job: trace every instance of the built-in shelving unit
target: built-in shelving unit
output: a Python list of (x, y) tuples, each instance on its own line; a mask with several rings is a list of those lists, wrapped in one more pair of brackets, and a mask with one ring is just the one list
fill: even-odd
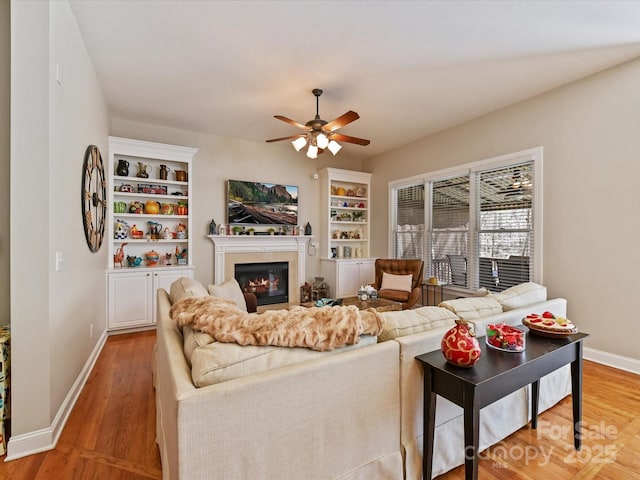
[[(182, 276), (193, 277), (192, 243), (191, 239), (193, 207), (191, 201), (192, 161), (197, 149), (115, 137), (110, 137), (108, 171), (109, 210), (106, 235), (109, 251), (109, 262), (107, 270), (108, 300), (108, 325), (110, 329), (139, 328), (155, 325), (155, 295), (158, 288), (168, 289), (173, 281)], [(154, 251), (158, 256), (158, 262), (153, 262), (153, 256)], [(122, 251), (125, 255), (120, 258), (115, 256)], [(138, 172), (144, 172), (147, 176), (138, 176)]]
[(369, 196), (371, 174), (334, 168), (326, 168), (320, 171), (321, 185), (322, 224), (321, 233), (321, 268), (327, 282), (330, 286), (332, 297), (340, 297), (356, 295), (359, 286), (363, 283), (373, 283), (374, 259), (370, 257), (370, 221), (371, 201)]

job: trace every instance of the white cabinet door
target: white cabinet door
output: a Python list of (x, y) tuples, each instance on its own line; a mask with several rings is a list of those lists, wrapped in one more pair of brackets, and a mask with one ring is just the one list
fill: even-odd
[(375, 259), (358, 259), (356, 260), (338, 260), (336, 263), (336, 298), (340, 298), (357, 295), (360, 286), (367, 284), (373, 284), (375, 280)]
[(193, 270), (187, 269), (183, 270), (166, 270), (153, 272), (152, 304), (153, 306), (153, 323), (157, 323), (157, 289), (162, 288), (168, 292), (170, 291), (171, 284), (176, 280), (183, 277), (193, 278)]
[(108, 283), (109, 287), (108, 302), (108, 329), (116, 329), (151, 325), (153, 320), (152, 313), (152, 278), (151, 273), (142, 271), (140, 272), (128, 272), (124, 274), (109, 274)]
[(337, 267), (338, 272), (337, 285), (337, 298), (341, 298), (356, 295), (359, 287), (360, 275), (360, 266), (358, 261), (339, 261)]
[(372, 285), (375, 281), (375, 259), (364, 259), (359, 261), (360, 265), (360, 269), (359, 273), (360, 277), (360, 282), (358, 286), (367, 284)]

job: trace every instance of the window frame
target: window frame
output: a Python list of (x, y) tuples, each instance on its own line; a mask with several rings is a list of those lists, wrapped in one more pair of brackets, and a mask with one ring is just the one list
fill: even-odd
[[(459, 166), (428, 172), (389, 182), (389, 192), (388, 257), (393, 258), (395, 251), (395, 232), (397, 215), (396, 190), (416, 185), (423, 184), (425, 190), (424, 225), (425, 235), (430, 229), (432, 207), (431, 202), (431, 186), (432, 182), (465, 175), (470, 176), (469, 221), (469, 242), (468, 271), (477, 277), (479, 268), (478, 227), (480, 208), (477, 202), (475, 175), (479, 175), (483, 171), (514, 166), (526, 162), (533, 162), (533, 169), (532, 212), (533, 218), (533, 245), (531, 250), (535, 253), (532, 258), (530, 281), (543, 284), (543, 257), (543, 146), (536, 147), (468, 163)], [(446, 286), (448, 290), (466, 295), (474, 288), (455, 286)], [(422, 250), (426, 255), (426, 245), (422, 245)]]

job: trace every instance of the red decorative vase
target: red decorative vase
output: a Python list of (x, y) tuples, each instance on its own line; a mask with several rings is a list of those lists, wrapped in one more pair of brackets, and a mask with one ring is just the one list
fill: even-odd
[(448, 362), (456, 366), (463, 367), (471, 367), (480, 359), (481, 353), (480, 346), (468, 322), (458, 319), (454, 327), (447, 331), (441, 342), (441, 349), (444, 356)]

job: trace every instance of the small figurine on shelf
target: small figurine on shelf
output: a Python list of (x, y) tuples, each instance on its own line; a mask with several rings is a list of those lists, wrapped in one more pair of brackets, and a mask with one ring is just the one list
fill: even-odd
[(186, 239), (187, 237), (186, 225), (179, 223), (177, 226), (177, 238), (180, 239)]
[(216, 223), (214, 219), (212, 219), (209, 226), (209, 235), (215, 235), (217, 232), (217, 228)]
[(137, 239), (142, 239), (144, 235), (144, 233), (143, 231), (138, 229), (135, 223), (130, 229), (130, 233), (132, 238)]
[(127, 263), (129, 267), (138, 267), (141, 263), (142, 259), (141, 257), (131, 256), (128, 255), (127, 258)]
[(177, 264), (180, 265), (186, 265), (187, 263), (187, 250), (186, 248), (181, 251), (180, 253), (178, 247), (176, 247), (176, 254)]
[(128, 243), (123, 243), (119, 248), (114, 255), (114, 267), (116, 263), (120, 265), (121, 268), (122, 266), (122, 261), (123, 263), (125, 257), (124, 248), (127, 244)]
[(166, 265), (171, 265), (171, 261), (172, 253), (169, 252), (165, 254)]

